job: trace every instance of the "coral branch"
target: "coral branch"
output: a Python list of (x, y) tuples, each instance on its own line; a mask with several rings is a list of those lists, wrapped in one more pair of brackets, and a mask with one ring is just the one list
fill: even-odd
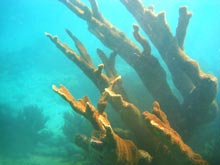
[[(96, 110), (94, 106), (89, 101), (88, 97), (84, 97), (84, 98), (77, 101), (75, 99), (70, 93), (64, 86), (60, 86), (58, 89), (54, 84), (52, 89), (61, 96), (70, 104), (74, 111), (80, 114), (90, 121), (94, 128), (100, 133), (90, 139), (83, 135), (78, 135), (75, 139), (75, 143), (80, 147), (81, 147), (87, 151), (89, 151), (92, 157), (93, 163), (97, 161), (102, 164), (104, 163), (108, 165), (114, 164), (119, 165), (123, 164), (132, 165), (137, 165), (140, 160), (146, 162), (144, 163), (149, 163), (151, 160), (151, 155), (147, 157), (143, 155), (143, 151), (139, 151), (135, 144), (131, 141), (120, 138), (112, 129), (110, 123), (107, 118), (107, 116), (103, 109), (101, 110)], [(92, 154), (95, 151), (96, 154)]]
[[(208, 163), (202, 159), (202, 157), (198, 154), (194, 153), (190, 147), (183, 142), (181, 137), (176, 131), (171, 128), (165, 114), (160, 108), (160, 107), (157, 101), (153, 105), (153, 110), (152, 114), (147, 111), (143, 113), (145, 127), (146, 126), (149, 131), (153, 136), (153, 138), (156, 142), (155, 147), (157, 146), (157, 148), (154, 148), (154, 152), (158, 152), (159, 151), (161, 155), (159, 156), (163, 156), (162, 155), (167, 158), (164, 160), (159, 158), (155, 159), (155, 164), (170, 164), (175, 162), (175, 164), (181, 164), (183, 165), (188, 164), (195, 165), (193, 164), (202, 165), (207, 165)], [(175, 152), (175, 158), (171, 155)]]
[[(115, 94), (109, 87), (103, 94), (100, 100), (99, 104), (103, 104), (103, 100), (107, 99), (114, 103), (118, 110), (124, 120), (129, 121), (128, 126), (137, 134), (142, 136), (138, 138), (138, 146), (144, 149), (148, 149), (150, 153), (154, 155), (154, 159), (148, 156), (143, 158), (143, 151), (138, 150), (135, 144), (131, 141), (122, 139), (116, 134), (114, 132), (103, 109), (97, 111), (86, 96), (78, 101), (77, 102), (67, 89), (63, 85), (59, 88), (53, 86), (54, 91), (63, 97), (70, 104), (74, 111), (82, 115), (91, 122), (94, 128), (100, 132), (98, 137), (93, 137), (89, 140), (84, 136), (77, 136), (75, 140), (77, 145), (90, 152), (96, 151), (96, 153), (92, 159), (101, 162), (104, 160), (106, 164), (128, 164), (133, 165), (137, 164), (140, 160), (144, 159), (145, 162), (149, 163), (152, 161), (157, 164), (165, 163), (166, 164), (172, 163), (179, 164), (207, 164), (199, 155), (194, 153), (189, 146), (184, 143), (178, 133), (171, 128), (165, 114), (160, 109), (159, 103), (155, 102), (153, 105), (153, 114), (146, 111), (141, 115), (139, 110), (131, 103), (124, 101), (121, 95)], [(102, 155), (103, 159), (101, 161), (98, 155)], [(160, 150), (160, 155), (157, 155), (158, 150)], [(171, 153), (176, 153), (174, 158)], [(139, 131), (142, 131), (141, 135)], [(149, 138), (142, 138), (147, 137)], [(108, 152), (113, 151), (115, 152)]]
[(90, 2), (94, 17), (96, 17), (98, 19), (102, 19), (102, 16), (98, 9), (98, 4), (96, 0), (89, 0), (89, 2)]
[(176, 29), (176, 36), (178, 43), (179, 47), (182, 49), (184, 49), (184, 40), (186, 35), (187, 27), (189, 23), (190, 17), (191, 19), (192, 14), (191, 12), (187, 12), (187, 8), (185, 7), (181, 7), (179, 10), (179, 18), (178, 25)]
[(104, 64), (100, 64), (99, 66), (98, 64), (98, 69), (96, 70), (95, 71), (98, 76), (101, 76), (103, 68), (104, 68)]
[(169, 127), (170, 127), (170, 125), (166, 115), (160, 108), (160, 106), (158, 102), (156, 100), (153, 104), (153, 107), (152, 114), (156, 115), (161, 121)]
[(93, 65), (92, 61), (89, 55), (88, 54), (86, 49), (82, 43), (72, 34), (70, 30), (66, 29), (66, 31), (72, 40), (74, 41), (75, 45), (79, 52), (83, 60), (87, 63), (91, 65)]
[(109, 59), (102, 50), (98, 49), (97, 48), (97, 52), (99, 56), (103, 63), (104, 63), (105, 67), (104, 70), (105, 68), (106, 73), (108, 76), (109, 77), (113, 79), (117, 77), (118, 75), (118, 74), (115, 68), (115, 58), (117, 53), (115, 52), (111, 53)]
[[(182, 95), (184, 99), (184, 104), (182, 107), (186, 112), (184, 117), (188, 123), (193, 120), (189, 117), (197, 114), (198, 119), (194, 125), (198, 125), (201, 122), (205, 122), (208, 120), (202, 120), (207, 117), (209, 119), (213, 117), (215, 112), (217, 109), (213, 102), (215, 99), (217, 91), (217, 81), (215, 77), (211, 75), (204, 73), (200, 68), (197, 62), (191, 59), (182, 49), (188, 23), (192, 13), (187, 12), (186, 7), (180, 8), (180, 12), (179, 23), (177, 28), (176, 37), (173, 36), (169, 27), (165, 20), (165, 16), (164, 12), (156, 14), (151, 10), (143, 6), (142, 2), (138, 0), (120, 0), (136, 19), (144, 31), (149, 37), (160, 53), (163, 59), (167, 65), (172, 75), (173, 82)], [(203, 104), (200, 103), (202, 99)], [(166, 113), (168, 111), (165, 109)], [(170, 115), (168, 112), (168, 116)]]
[[(62, 43), (61, 42), (58, 38), (59, 37), (55, 37), (48, 33), (46, 33), (46, 37), (47, 35), (51, 40), (66, 56), (77, 65), (81, 68), (84, 73), (91, 79), (100, 91), (104, 91), (105, 88), (109, 86), (109, 79), (106, 75), (99, 73), (98, 75), (97, 73), (97, 69), (94, 67), (90, 58), (86, 58), (90, 56), (87, 53), (87, 52), (81, 44), (79, 44), (78, 39), (77, 40), (74, 36), (74, 40), (77, 41), (78, 49), (80, 49), (80, 50), (82, 57), (80, 56), (66, 45)], [(101, 71), (100, 68), (98, 70)]]
[[(154, 56), (150, 55), (146, 56), (142, 56), (141, 50), (122, 32), (116, 28), (102, 16), (101, 20), (97, 18), (94, 14), (93, 14), (86, 18), (82, 18), (87, 22), (90, 32), (92, 33), (106, 46), (113, 50), (113, 52), (117, 52), (119, 56), (121, 56), (126, 62), (132, 66), (139, 76), (143, 82), (145, 86), (150, 92), (154, 99), (158, 100), (165, 111), (168, 115), (171, 123), (174, 121), (178, 113), (177, 111), (181, 110), (180, 104), (177, 98), (173, 94), (166, 80), (166, 74), (159, 62)], [(86, 5), (81, 4), (75, 3), (64, 3), (67, 7), (71, 8), (73, 5), (75, 8), (86, 9), (81, 13), (85, 13), (88, 9), (84, 7), (81, 7)], [(144, 47), (149, 54), (149, 49), (144, 42)], [(78, 12), (75, 10), (71, 10), (76, 14), (78, 15)], [(169, 115), (173, 113), (175, 115)], [(137, 32), (134, 33), (137, 34)], [(177, 123), (174, 124), (177, 125)]]
[(89, 152), (89, 149), (90, 139), (88, 138), (84, 135), (78, 134), (80, 135), (76, 135), (74, 141), (77, 146), (88, 152)]
[[(138, 146), (144, 149), (148, 149), (149, 153), (154, 156), (153, 163), (158, 164), (172, 164), (170, 163), (179, 164), (208, 164), (201, 157), (201, 156), (193, 152), (191, 148), (184, 143), (180, 135), (176, 131), (172, 129), (167, 118), (166, 114), (161, 110), (158, 102), (153, 102), (153, 108), (152, 113), (146, 111), (141, 115), (139, 109), (134, 105), (124, 100), (122, 96), (113, 92), (110, 88), (106, 89), (101, 98), (102, 101), (106, 100), (113, 104), (117, 108), (120, 115), (122, 119), (126, 124), (132, 131), (136, 135), (137, 145)], [(172, 155), (172, 153), (175, 153), (175, 159)], [(161, 153), (158, 156), (157, 153), (159, 152)]]
[[(214, 76), (204, 73), (200, 68), (197, 62), (191, 59), (184, 51), (184, 41), (191, 14), (185, 6), (179, 9), (179, 20), (175, 37), (172, 33), (169, 26), (166, 21), (165, 12), (154, 13), (153, 7), (145, 7), (141, 0), (120, 0), (129, 11), (136, 19), (143, 30), (157, 49), (168, 67), (175, 85), (184, 99), (182, 105), (172, 92), (168, 84), (165, 70), (160, 64), (159, 60), (151, 54), (151, 48), (147, 39), (139, 33), (139, 25), (133, 25), (133, 34), (135, 39), (143, 47), (143, 51), (122, 32), (115, 27), (103, 17), (98, 8), (98, 4), (96, 0), (90, 0), (91, 9), (84, 4), (79, 0), (60, 0), (74, 13), (79, 17), (87, 22), (89, 31), (95, 35), (103, 44), (112, 50), (112, 52), (109, 57), (101, 50), (97, 48), (97, 52), (103, 63), (95, 67), (84, 45), (67, 29), (67, 33), (74, 42), (79, 54), (60, 41), (59, 38), (48, 33), (45, 33), (55, 45), (88, 76), (101, 92), (101, 96), (96, 109), (90, 102), (88, 96), (77, 101), (64, 86), (57, 87), (53, 85), (53, 90), (65, 99), (71, 106), (74, 111), (83, 116), (90, 122), (96, 131), (93, 133), (91, 139), (83, 135), (78, 135), (75, 139), (76, 144), (88, 152), (93, 163), (98, 164), (134, 165), (149, 164), (207, 165), (200, 155), (194, 152), (181, 138), (187, 136), (196, 127), (210, 120), (215, 116), (215, 112), (218, 108), (215, 102), (217, 87), (217, 81)], [(121, 76), (119, 76), (115, 67), (116, 54), (123, 58), (137, 73), (145, 86), (149, 91), (155, 101), (152, 106), (152, 112), (148, 111), (143, 111), (130, 102), (122, 85)], [(112, 127), (105, 111), (105, 109), (109, 102), (120, 116), (128, 130), (134, 136), (122, 136)], [(181, 132), (182, 137), (172, 128), (174, 128)], [(105, 73), (102, 73), (104, 68)]]
[(143, 54), (147, 55), (151, 55), (151, 49), (149, 44), (147, 40), (142, 36), (141, 35), (139, 32), (139, 28), (137, 24), (136, 26), (134, 23), (133, 28), (134, 30), (133, 34), (135, 38), (142, 46), (144, 50)]
[(72, 11), (79, 17), (86, 20), (87, 19), (91, 18), (92, 13), (87, 6), (86, 6), (78, 0), (71, 1), (69, 0), (58, 0), (61, 1), (63, 3)]
[(65, 87), (61, 85), (60, 88), (57, 88), (54, 84), (52, 87), (55, 92), (56, 92), (66, 100), (71, 106), (74, 111), (82, 115), (87, 119), (88, 119), (95, 129), (100, 131), (102, 132), (105, 130), (102, 123), (99, 121), (101, 120), (107, 124), (109, 124), (109, 122), (105, 113), (100, 114), (90, 102), (88, 97), (85, 97), (77, 101), (75, 99)]

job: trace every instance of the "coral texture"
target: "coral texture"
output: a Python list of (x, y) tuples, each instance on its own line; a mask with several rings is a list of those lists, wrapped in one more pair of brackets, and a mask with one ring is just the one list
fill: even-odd
[[(80, 18), (87, 22), (89, 31), (93, 34), (107, 47), (113, 51), (108, 57), (102, 50), (97, 49), (97, 53), (101, 59), (103, 63), (95, 67), (84, 45), (68, 29), (66, 32), (74, 42), (79, 53), (78, 53), (59, 40), (59, 38), (48, 33), (45, 34), (57, 47), (89, 77), (99, 90), (101, 94), (100, 99), (96, 108), (92, 105), (87, 96), (77, 101), (63, 85), (59, 87), (53, 86), (53, 90), (63, 97), (71, 106), (73, 110), (86, 118), (92, 125), (96, 131), (92, 134), (91, 138), (81, 135), (76, 136), (75, 143), (89, 153), (91, 161), (95, 164), (123, 164), (127, 165), (144, 164), (172, 164), (185, 165), (208, 164), (201, 156), (193, 151), (182, 139), (182, 137), (186, 138), (193, 134), (194, 129), (212, 120), (215, 116), (217, 109), (215, 101), (217, 90), (217, 81), (215, 77), (205, 73), (199, 68), (199, 64), (188, 56), (184, 51), (184, 41), (186, 34), (188, 24), (192, 14), (188, 12), (186, 7), (179, 8), (179, 21), (176, 30), (176, 34), (173, 35), (166, 21), (164, 12), (155, 13), (152, 7), (145, 7), (140, 0), (121, 0), (121, 2), (136, 19), (143, 30), (157, 49), (168, 68), (172, 76), (173, 81), (183, 98), (183, 105), (173, 93), (166, 79), (166, 73), (164, 69), (157, 58), (151, 54), (151, 48), (147, 39), (140, 34), (138, 25), (133, 25), (133, 34), (135, 39), (142, 46), (142, 50), (122, 32), (105, 19), (100, 12), (96, 0), (90, 0), (91, 8), (88, 7), (79, 0), (59, 0)], [(143, 111), (133, 104), (123, 87), (122, 78), (119, 76), (115, 67), (115, 60), (116, 54), (120, 56), (136, 71), (144, 85), (148, 90), (155, 101), (150, 111)], [(112, 128), (111, 123), (108, 119), (105, 110), (108, 103), (113, 107), (127, 127), (135, 136), (128, 139), (123, 138)], [(101, 72), (104, 68), (105, 73)]]

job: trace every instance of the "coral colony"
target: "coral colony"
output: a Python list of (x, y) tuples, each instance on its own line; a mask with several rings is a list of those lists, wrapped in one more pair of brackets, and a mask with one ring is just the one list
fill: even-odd
[[(184, 51), (184, 41), (186, 34), (188, 24), (192, 14), (188, 12), (186, 7), (179, 8), (179, 18), (176, 30), (176, 34), (172, 34), (169, 26), (166, 21), (165, 12), (155, 13), (152, 7), (145, 7), (140, 0), (119, 0), (135, 18), (139, 25), (133, 25), (133, 34), (135, 39), (142, 46), (142, 50), (122, 32), (111, 24), (100, 12), (96, 0), (90, 0), (91, 9), (79, 0), (59, 0), (80, 18), (87, 22), (89, 31), (94, 35), (107, 47), (113, 51), (108, 57), (102, 50), (97, 49), (97, 53), (101, 59), (103, 63), (95, 67), (84, 45), (72, 34), (70, 30), (65, 31), (74, 42), (79, 54), (68, 46), (59, 40), (59, 38), (48, 33), (46, 35), (70, 60), (78, 66), (89, 79), (94, 83), (101, 93), (100, 99), (96, 108), (92, 104), (87, 96), (83, 97), (82, 99), (76, 100), (64, 85), (58, 87), (53, 84), (53, 90), (65, 99), (70, 105), (74, 111), (87, 119), (96, 131), (96, 134), (89, 137), (82, 135), (77, 135), (75, 139), (75, 143), (89, 153), (90, 160), (95, 164), (116, 165), (130, 165), (147, 164), (166, 165), (170, 164), (183, 165), (190, 165), (209, 164), (201, 156), (193, 151), (183, 140), (193, 134), (194, 129), (213, 120), (216, 115), (217, 107), (215, 98), (217, 91), (217, 81), (214, 76), (204, 73), (200, 68), (197, 62), (191, 59)], [(118, 74), (115, 65), (115, 56), (119, 56), (125, 61), (136, 71), (144, 85), (149, 91), (154, 100), (151, 111), (145, 111), (138, 108), (132, 102), (123, 87), (122, 81), (126, 81)], [(105, 111), (107, 104), (111, 104), (129, 130), (135, 135), (131, 138), (121, 138), (124, 136), (119, 135), (112, 126)], [(166, 73), (156, 57), (151, 54), (151, 47), (148, 40), (139, 31), (140, 27), (157, 49), (172, 75), (172, 79), (176, 87), (179, 91), (183, 99), (183, 103), (172, 93), (171, 88), (166, 80)]]

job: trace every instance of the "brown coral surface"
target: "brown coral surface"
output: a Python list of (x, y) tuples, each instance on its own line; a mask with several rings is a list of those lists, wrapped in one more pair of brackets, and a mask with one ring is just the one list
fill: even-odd
[[(68, 29), (66, 32), (74, 42), (79, 53), (60, 41), (59, 38), (48, 33), (46, 35), (69, 59), (77, 65), (90, 80), (94, 83), (101, 93), (100, 99), (96, 109), (92, 104), (87, 96), (77, 101), (67, 89), (62, 84), (59, 88), (53, 85), (53, 90), (61, 96), (69, 103), (73, 110), (87, 119), (91, 124), (95, 130), (91, 137), (87, 137), (83, 135), (78, 135), (75, 139), (75, 143), (89, 153), (90, 159), (95, 164), (139, 165), (146, 164), (167, 165), (165, 164), (193, 165), (208, 164), (201, 156), (193, 151), (182, 139), (190, 136), (195, 128), (212, 120), (215, 116), (217, 108), (215, 101), (217, 90), (217, 81), (214, 76), (204, 73), (200, 68), (198, 63), (190, 58), (184, 51), (184, 40), (186, 36), (187, 28), (192, 14), (188, 12), (186, 6), (179, 9), (179, 20), (176, 30), (176, 34), (173, 35), (166, 21), (165, 12), (155, 13), (151, 7), (147, 7), (143, 5), (142, 1), (136, 0), (121, 0), (121, 2), (126, 8), (136, 19), (139, 25), (133, 25), (133, 34), (135, 39), (142, 46), (142, 50), (122, 32), (114, 26), (100, 13), (96, 0), (90, 0), (91, 8), (88, 7), (79, 0), (59, 0), (80, 18), (87, 22), (89, 31), (93, 34), (107, 47), (113, 51), (108, 57), (102, 50), (97, 49), (97, 53), (101, 59), (103, 63), (96, 68), (93, 63), (91, 58), (83, 44)], [(144, 85), (148, 90), (155, 101), (152, 106), (152, 110), (147, 111), (141, 110), (129, 100), (129, 96), (123, 86), (123, 78), (119, 76), (115, 67), (115, 62), (117, 54), (121, 57), (136, 71)], [(105, 110), (108, 103), (112, 105), (115, 110), (128, 129), (132, 132), (134, 136), (125, 138), (118, 134), (114, 129), (106, 114)], [(140, 32), (140, 28), (147, 34), (150, 40), (157, 49), (168, 68), (172, 76), (173, 81), (183, 98), (183, 105), (173, 93), (166, 79), (166, 72), (156, 57), (151, 54), (151, 47), (148, 40)]]

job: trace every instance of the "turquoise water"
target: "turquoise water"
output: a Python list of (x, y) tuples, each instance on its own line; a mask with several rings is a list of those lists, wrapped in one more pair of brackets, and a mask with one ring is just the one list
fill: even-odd
[[(60, 39), (69, 45), (73, 45), (65, 30), (67, 27), (82, 41), (96, 66), (101, 63), (96, 53), (96, 48), (100, 48), (105, 52), (110, 53), (111, 51), (106, 47), (93, 35), (88, 31), (86, 23), (75, 15), (61, 3), (57, 0), (34, 0), (30, 1), (24, 0), (0, 0), (0, 7), (0, 88), (0, 108), (1, 112), (0, 121), (3, 133), (0, 132), (0, 141), (5, 141), (0, 148), (0, 164), (75, 164), (81, 162), (84, 158), (84, 154), (79, 148), (72, 144), (70, 140), (63, 135), (64, 113), (71, 112), (70, 106), (57, 95), (51, 88), (52, 84), (63, 84), (70, 89), (75, 98), (80, 98), (86, 95), (90, 97), (92, 103), (96, 105), (99, 99), (100, 93), (93, 83), (84, 75), (80, 69), (63, 55), (47, 38), (43, 33), (48, 32), (54, 35), (58, 35)], [(148, 5), (153, 4), (156, 12), (163, 10), (166, 11), (167, 21), (170, 26), (172, 31), (175, 32), (178, 18), (178, 8), (181, 6), (188, 6), (188, 8), (193, 14), (189, 25), (185, 42), (185, 51), (192, 58), (199, 62), (201, 69), (207, 73), (215, 75), (219, 82), (220, 76), (220, 22), (219, 18), (220, 14), (220, 2), (217, 0), (210, 1), (206, 0), (171, 0), (143, 0), (144, 4)], [(114, 25), (127, 34), (128, 37), (135, 41), (132, 35), (132, 24), (137, 22), (118, 0), (98, 0), (99, 4), (99, 8), (103, 15)], [(116, 66), (120, 75), (130, 81), (125, 81), (125, 85), (131, 88), (129, 92), (133, 94), (134, 103), (138, 104), (146, 110), (150, 108), (153, 99), (145, 94), (146, 90), (138, 77), (131, 67), (120, 58), (117, 58)], [(208, 125), (203, 126), (206, 133), (197, 132), (202, 142), (197, 144), (194, 138), (190, 143), (196, 150), (210, 159), (217, 159), (211, 163), (220, 163), (220, 150), (214, 151), (214, 143), (207, 143), (208, 146), (197, 147), (201, 144), (205, 144), (210, 138), (213, 142), (217, 139), (220, 146), (220, 135), (219, 116), (215, 120)], [(89, 134), (91, 129), (89, 123), (76, 114), (71, 114), (75, 123), (71, 123), (74, 127), (72, 134), (79, 132), (84, 129), (85, 134)], [(24, 113), (25, 108), (32, 112), (37, 111), (35, 115), (40, 117), (31, 119), (32, 123), (41, 121), (43, 124), (36, 128), (37, 134), (19, 133), (19, 131), (28, 129), (28, 114)], [(18, 123), (23, 122), (27, 122), (26, 127), (16, 128)], [(152, 52), (156, 57), (160, 58), (157, 51), (153, 48)], [(19, 122), (18, 113), (26, 117)], [(213, 154), (204, 152), (204, 148), (213, 152)], [(219, 89), (217, 99), (219, 105), (220, 102)], [(85, 3), (89, 5), (88, 0), (84, 0)], [(24, 139), (19, 141), (18, 138)]]

